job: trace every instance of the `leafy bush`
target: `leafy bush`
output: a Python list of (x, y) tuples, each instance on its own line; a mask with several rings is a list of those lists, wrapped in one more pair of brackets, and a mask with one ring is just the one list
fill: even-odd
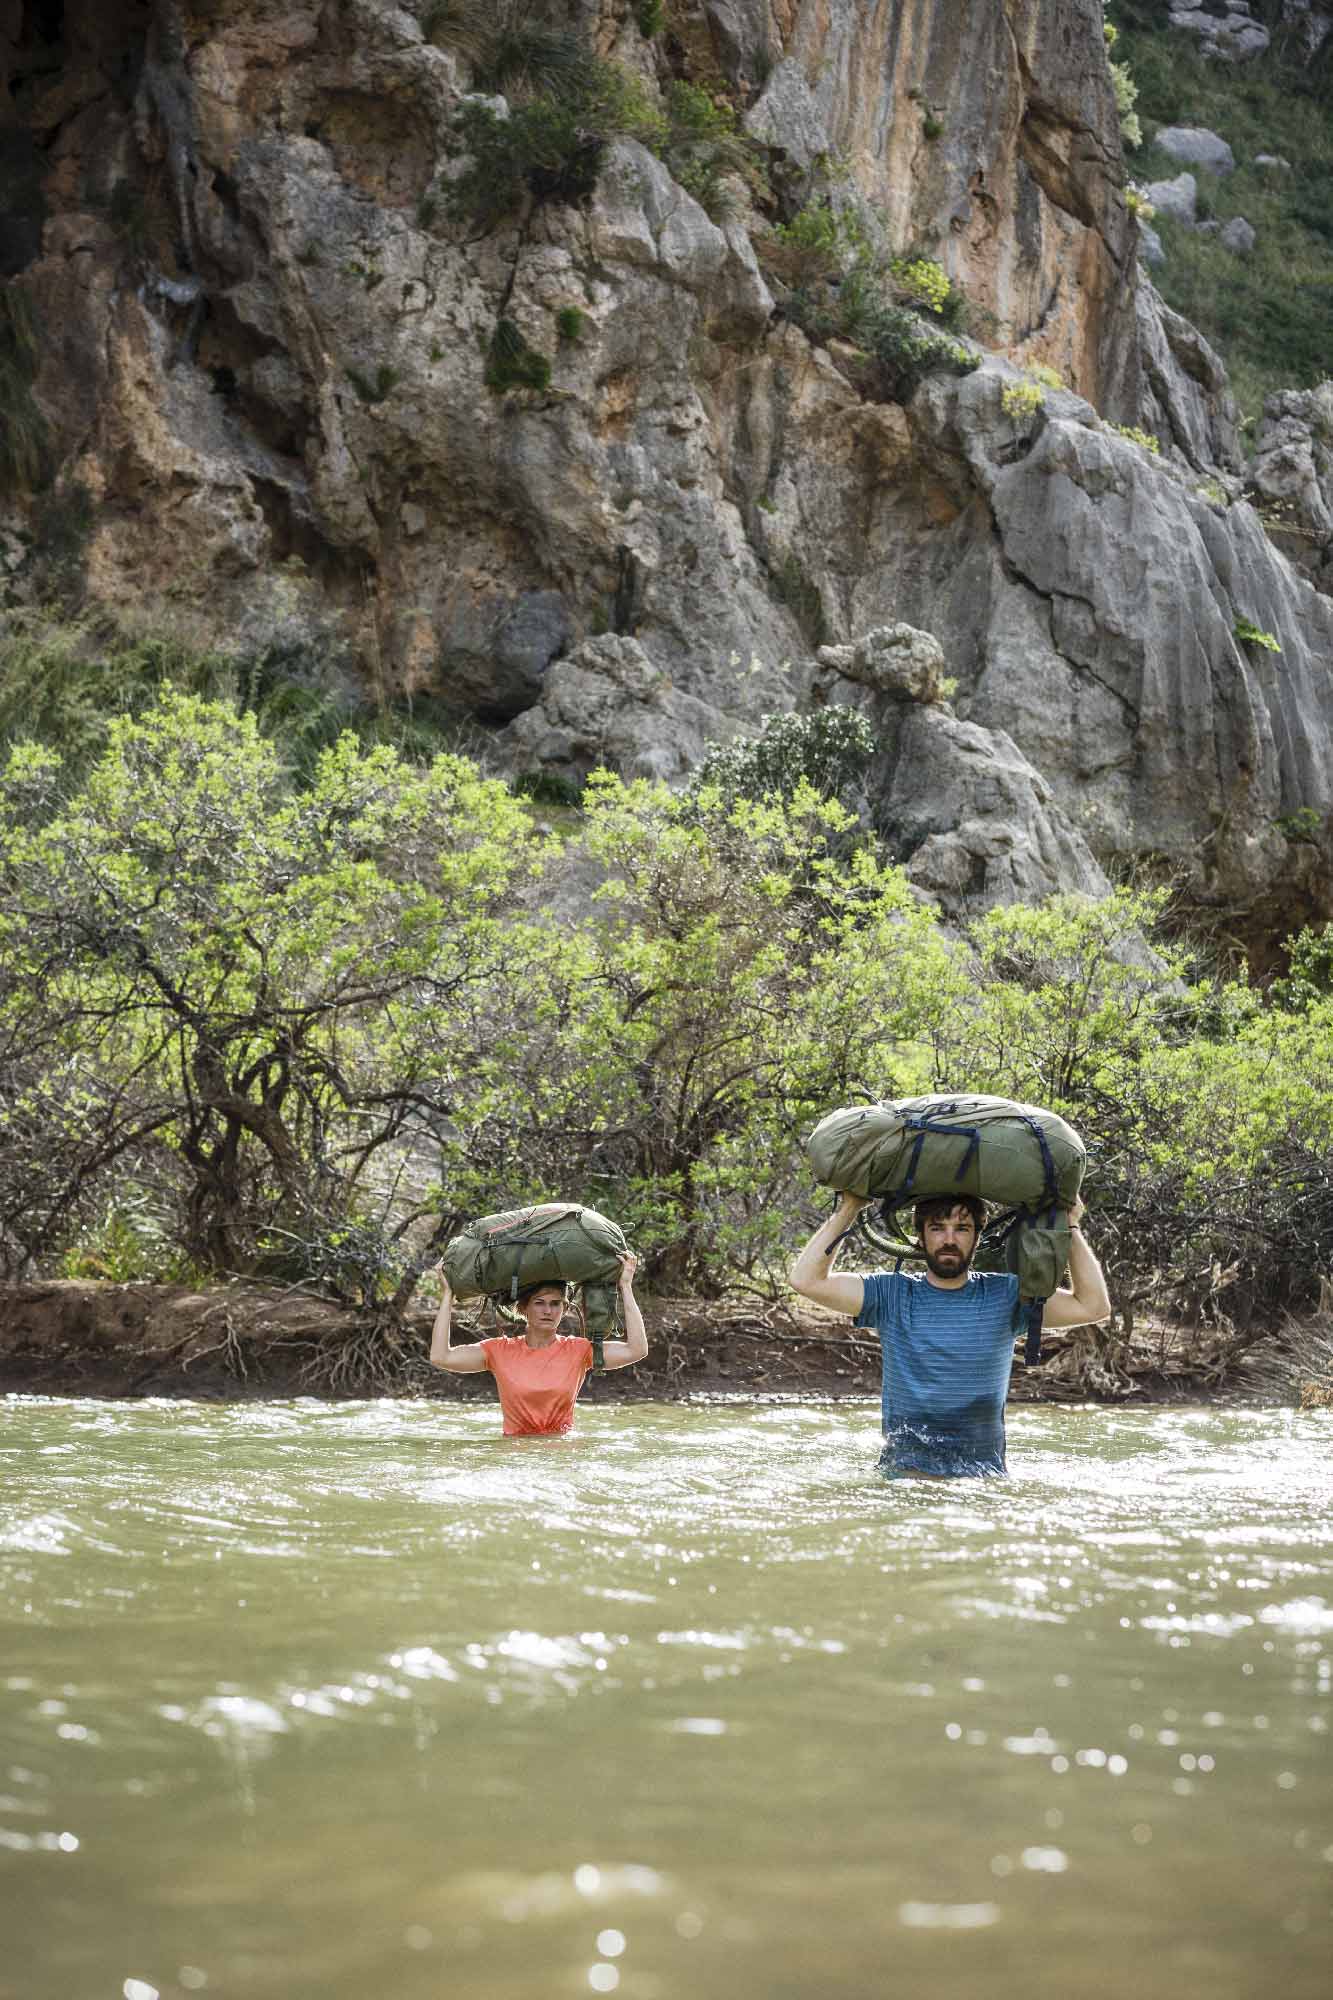
[(870, 249), (865, 230), (854, 210), (834, 208), (825, 196), (805, 204), (788, 223), (777, 225), (759, 238), (756, 247), (766, 267), (798, 291), (823, 281), (837, 277)]
[(662, 135), (662, 120), (637, 81), (619, 68), (588, 58), (553, 92), (514, 106), (506, 118), (479, 102), (464, 103), (456, 120), (456, 142), (468, 162), (447, 191), (451, 210), (487, 231), (528, 201), (578, 202), (593, 190), (607, 142), (624, 132), (650, 143)]
[(955, 324), (962, 310), (962, 296), (953, 288), (947, 275), (939, 264), (927, 257), (893, 258), (889, 267), (902, 292), (915, 304), (948, 324)]
[(842, 339), (863, 351), (867, 392), (892, 400), (905, 400), (924, 375), (939, 367), (964, 374), (977, 365), (977, 357), (958, 341), (933, 331), (899, 300), (904, 296), (915, 298), (919, 308), (953, 323), (965, 305), (939, 266), (926, 259), (885, 259), (855, 211), (834, 209), (826, 199), (818, 199), (759, 241), (766, 266), (791, 286), (784, 304), (791, 318), (815, 341)]
[(32, 394), (40, 362), (40, 334), (33, 302), (24, 290), (12, 283), (0, 286), (0, 494), (29, 492), (42, 484), (49, 472), (50, 442), (49, 424)]
[(875, 748), (874, 734), (863, 713), (842, 705), (832, 704), (811, 711), (761, 717), (759, 735), (711, 745), (689, 788), (693, 797), (715, 793), (729, 806), (741, 799), (792, 799), (800, 787), (807, 786), (821, 796), (845, 802), (858, 789)]
[(514, 320), (503, 318), (496, 323), (488, 350), (483, 378), (487, 387), (499, 395), (513, 389), (545, 390), (550, 384), (551, 361), (530, 346)]
[(1045, 405), (1045, 391), (1039, 383), (1031, 381), (1006, 382), (1001, 393), (1001, 403), (1004, 413), (1017, 423), (1023, 424)]
[(428, 41), (454, 49), (471, 65), (475, 90), (518, 97), (558, 94), (577, 89), (584, 83), (592, 59), (587, 44), (578, 33), (533, 19), (533, 9), (521, 0), (431, 0), (422, 17), (422, 30)]
[(1243, 617), (1237, 617), (1233, 627), (1233, 633), (1237, 640), (1244, 644), (1253, 644), (1273, 653), (1281, 653), (1282, 648), (1275, 634), (1257, 626), (1251, 621)]
[(1138, 427), (1112, 424), (1108, 424), (1106, 428), (1154, 456), (1160, 455), (1160, 442), (1156, 436)]
[(505, 787), (456, 757), (413, 771), (386, 748), (365, 752), (347, 735), (321, 757), (308, 790), (293, 794), (273, 746), (235, 709), (171, 691), (140, 719), (120, 719), (80, 792), (62, 801), (53, 754), (29, 743), (11, 751), (0, 789), (0, 1237), (20, 1263), (56, 1248), (61, 1232), (139, 1158), (167, 1163), (178, 1191), (184, 1253), (207, 1271), (256, 1270), (275, 1230), (310, 1243), (350, 1226), (383, 1176), (410, 1188), (411, 1146), (432, 1140), (475, 1053), (470, 1007), (521, 955), (522, 924), (502, 929), (497, 918), (536, 855), (527, 815)]
[(447, 1160), (442, 1201), (481, 1209), (504, 1189), (519, 1196), (556, 1186), (609, 1208), (632, 1234), (657, 1285), (716, 1291), (730, 1283), (775, 1294), (794, 1227), (813, 1226), (800, 1134), (828, 1104), (890, 1078), (910, 1088), (923, 1073), (908, 1044), (933, 1003), (932, 978), (947, 969), (947, 951), (900, 873), (864, 848), (846, 853), (847, 814), (800, 782), (788, 799), (725, 799), (717, 786), (674, 797), (664, 786), (600, 774), (590, 781), (582, 846), (605, 872), (598, 917), (554, 938), (544, 966), (542, 1005), (515, 1004), (491, 1097), (477, 1105)]
[(763, 149), (742, 132), (736, 111), (726, 99), (688, 81), (676, 79), (666, 88), (663, 121), (659, 129), (641, 128), (639, 136), (661, 156), (675, 178), (715, 220), (723, 218), (732, 203), (731, 187), (739, 180), (752, 195), (762, 198), (769, 193)]

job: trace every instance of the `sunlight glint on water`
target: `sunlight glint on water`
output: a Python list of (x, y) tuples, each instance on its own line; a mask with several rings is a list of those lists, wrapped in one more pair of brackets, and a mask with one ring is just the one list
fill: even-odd
[(972, 2000), (1086, 1994), (1326, 2000), (1333, 1949), (1333, 1571), (1329, 1551), (1333, 1417), (1276, 1412), (1016, 1411), (1007, 1484), (880, 1483), (871, 1404), (592, 1408), (572, 1440), (500, 1442), (492, 1410), (443, 1404), (198, 1406), (10, 1399), (4, 1403), (0, 1679), (0, 1992), (20, 2000), (171, 2000), (188, 1993), (280, 2000), (616, 1993), (633, 2000), (941, 1993)]

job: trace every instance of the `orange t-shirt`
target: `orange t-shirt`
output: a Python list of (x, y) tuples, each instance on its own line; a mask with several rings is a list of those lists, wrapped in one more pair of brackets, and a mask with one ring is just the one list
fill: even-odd
[(508, 1436), (565, 1433), (573, 1427), (575, 1399), (593, 1360), (591, 1341), (581, 1336), (556, 1336), (549, 1344), (530, 1348), (525, 1336), (495, 1336), (480, 1342), (487, 1366), (496, 1378), (503, 1417), (503, 1433)]

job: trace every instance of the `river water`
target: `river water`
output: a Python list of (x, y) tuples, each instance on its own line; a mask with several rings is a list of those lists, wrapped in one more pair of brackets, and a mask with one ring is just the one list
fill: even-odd
[(1011, 1414), (1008, 1483), (880, 1482), (873, 1403), (596, 1407), (570, 1440), (501, 1442), (492, 1408), (445, 1403), (197, 1405), (8, 1398), (0, 1404), (0, 1993), (15, 2000), (308, 2000), (531, 2000), (612, 1992), (633, 2000), (944, 1994), (955, 2000), (1069, 2000), (1069, 1995), (1325, 2000), (1333, 1989), (1333, 1414), (1021, 1409)]

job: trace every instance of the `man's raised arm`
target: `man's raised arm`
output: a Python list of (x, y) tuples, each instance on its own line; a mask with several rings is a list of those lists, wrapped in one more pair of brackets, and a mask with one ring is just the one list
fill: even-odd
[(1109, 1317), (1112, 1309), (1101, 1266), (1081, 1231), (1080, 1224), (1085, 1211), (1081, 1198), (1076, 1200), (1069, 1210), (1071, 1234), (1069, 1261), (1070, 1286), (1058, 1289), (1046, 1302), (1042, 1318), (1042, 1326), (1047, 1329), (1076, 1326), (1101, 1321)]
[(801, 1251), (790, 1270), (789, 1281), (795, 1291), (806, 1299), (853, 1318), (860, 1313), (864, 1299), (864, 1283), (858, 1274), (834, 1274), (832, 1267), (837, 1251), (837, 1241), (851, 1226), (862, 1208), (868, 1204), (864, 1198), (844, 1193), (834, 1214), (818, 1228)]

